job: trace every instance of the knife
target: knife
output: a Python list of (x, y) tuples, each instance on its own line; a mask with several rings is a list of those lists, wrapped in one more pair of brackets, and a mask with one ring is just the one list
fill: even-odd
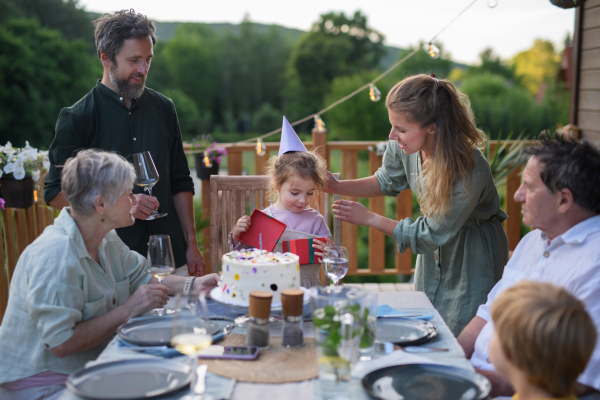
[(232, 331), (235, 326), (235, 324), (230, 324), (226, 326), (225, 327), (222, 331), (218, 333), (213, 336), (213, 343), (215, 343), (221, 340)]

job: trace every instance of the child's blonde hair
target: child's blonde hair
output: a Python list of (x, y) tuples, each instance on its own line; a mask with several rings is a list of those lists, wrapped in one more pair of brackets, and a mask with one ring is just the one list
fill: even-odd
[(565, 397), (574, 393), (574, 386), (577, 378), (584, 369), (594, 350), (597, 336), (596, 329), (582, 302), (563, 289), (548, 283), (539, 283), (528, 281), (523, 281), (499, 295), (492, 305), (491, 314), (502, 351), (507, 359), (520, 370), (525, 373), (529, 382), (548, 391), (555, 397)]
[(433, 155), (424, 162), (421, 177), (423, 181), (423, 188), (417, 191), (422, 212), (425, 216), (436, 219), (444, 219), (445, 214), (451, 209), (452, 188), (458, 177), (462, 178), (467, 190), (470, 184), (469, 175), (476, 163), (472, 152), (474, 147), (482, 147), (487, 139), (486, 135), (476, 127), (475, 120), (468, 96), (459, 91), (452, 83), (446, 80), (436, 79), (428, 75), (421, 74), (405, 78), (391, 89), (386, 98), (386, 107), (393, 112), (401, 114), (407, 118), (409, 122), (418, 124), (423, 128), (435, 123), (436, 127)]
[(288, 152), (276, 157), (271, 157), (267, 171), (267, 174), (271, 176), (271, 181), (268, 196), (272, 199), (279, 188), (287, 181), (295, 177), (299, 177), (312, 180), (315, 184), (317, 189), (321, 189), (325, 186), (327, 178), (327, 168), (326, 161), (314, 151), (307, 151), (305, 152)]

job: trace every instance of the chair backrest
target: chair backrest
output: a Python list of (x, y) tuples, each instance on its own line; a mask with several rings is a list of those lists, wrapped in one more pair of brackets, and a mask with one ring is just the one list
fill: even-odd
[[(255, 208), (262, 209), (266, 208), (273, 200), (267, 197), (270, 180), (270, 176), (224, 176), (212, 175), (211, 180), (211, 226), (210, 261), (212, 268), (212, 272), (218, 272), (219, 262), (223, 254), (229, 252), (228, 236), (237, 221), (242, 215), (246, 215), (248, 204), (250, 214)], [(330, 225), (330, 195), (324, 192), (317, 191), (313, 207), (323, 215), (332, 233), (335, 245), (341, 245), (340, 221), (333, 217), (333, 230)], [(321, 197), (325, 198), (322, 209), (318, 204)], [(339, 179), (341, 174), (337, 173), (333, 176)], [(338, 195), (333, 195), (335, 200), (342, 197)]]
[(0, 325), (4, 315), (8, 300), (10, 283), (18, 260), (25, 247), (32, 243), (43, 231), (47, 226), (53, 224), (54, 216), (52, 209), (44, 206), (36, 202), (33, 206), (26, 209), (19, 209), (7, 208), (1, 211), (2, 218), (0, 238), (0, 261), (4, 267), (0, 269)]

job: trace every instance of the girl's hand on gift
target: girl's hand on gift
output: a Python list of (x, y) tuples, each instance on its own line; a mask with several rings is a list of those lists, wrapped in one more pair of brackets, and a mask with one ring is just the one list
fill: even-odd
[(237, 245), (238, 241), (237, 239), (238, 237), (242, 232), (246, 232), (249, 228), (251, 224), (251, 220), (250, 217), (245, 215), (240, 218), (237, 222), (232, 232), (232, 240), (234, 245)]
[(336, 200), (332, 205), (334, 217), (338, 220), (348, 222), (356, 225), (369, 226), (369, 221), (373, 213), (360, 203), (347, 200)]
[(318, 238), (321, 240), (313, 240), (313, 246), (312, 246), (315, 250), (314, 252), (315, 258), (320, 257), (318, 258), (322, 258), (324, 250), (325, 247), (329, 246), (333, 246), (334, 244), (331, 238), (326, 238), (326, 241), (323, 241), (323, 238)]

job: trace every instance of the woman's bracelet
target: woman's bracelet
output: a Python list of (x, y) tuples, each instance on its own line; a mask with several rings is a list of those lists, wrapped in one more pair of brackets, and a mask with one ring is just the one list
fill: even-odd
[(194, 281), (195, 281), (196, 277), (197, 276), (191, 276), (187, 278), (186, 277), (184, 284), (183, 293), (184, 295), (188, 295), (191, 290), (192, 290)]

